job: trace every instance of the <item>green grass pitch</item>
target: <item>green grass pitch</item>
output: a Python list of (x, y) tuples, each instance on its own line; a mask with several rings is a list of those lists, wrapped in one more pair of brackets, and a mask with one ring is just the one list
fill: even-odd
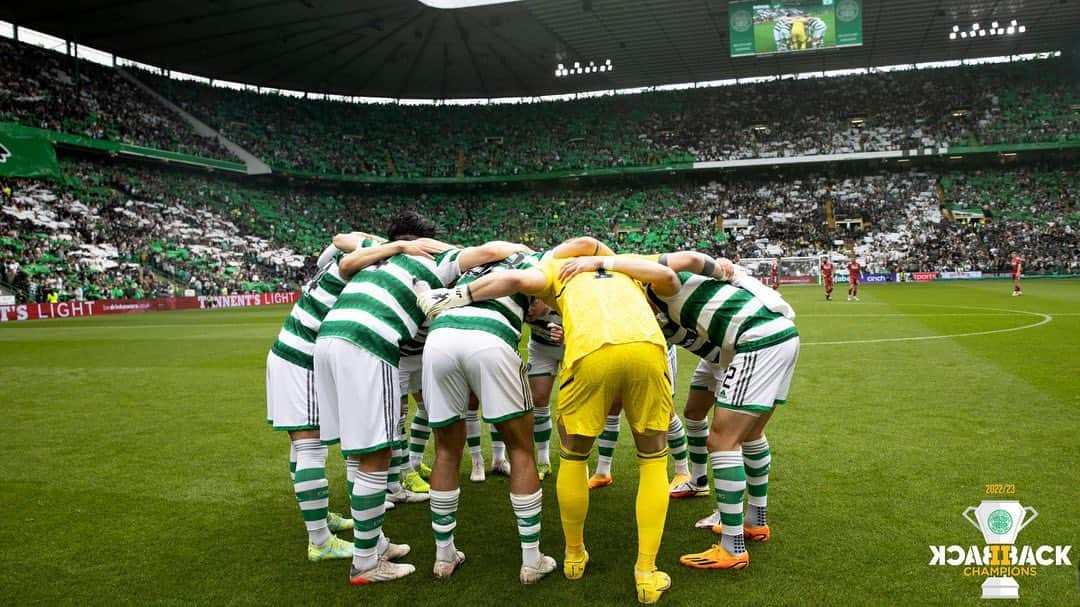
[[(405, 580), (361, 589), (347, 585), (347, 562), (306, 563), (303, 529), (287, 475), (287, 438), (266, 428), (263, 360), (288, 308), (272, 307), (16, 323), (0, 325), (0, 391), (6, 433), (0, 449), (6, 467), (0, 491), (0, 603), (11, 605), (407, 605), (633, 605), (635, 461), (625, 426), (616, 457), (613, 486), (593, 492), (586, 536), (593, 560), (583, 581), (569, 582), (558, 573), (530, 588), (517, 583), (519, 552), (505, 478), (474, 485), (463, 472), (457, 543), (469, 560), (451, 580), (436, 583), (431, 574), (434, 548), (426, 504), (399, 507), (385, 518), (389, 537), (412, 544), (417, 573)], [(674, 580), (661, 605), (978, 605), (983, 577), (965, 577), (960, 567), (929, 567), (930, 544), (982, 545), (981, 535), (960, 517), (966, 507), (980, 504), (989, 483), (1015, 484), (1015, 498), (1040, 514), (1018, 537), (1026, 545), (1080, 544), (1077, 362), (1080, 358), (1080, 281), (1027, 280), (1024, 297), (1012, 298), (1007, 281), (863, 286), (862, 302), (826, 301), (819, 287), (785, 287), (784, 294), (795, 305), (803, 346), (789, 402), (774, 417), (768, 430), (774, 458), (770, 487), (771, 543), (750, 545), (751, 566), (743, 572), (695, 571), (678, 566), (678, 555), (707, 548), (715, 536), (691, 526), (713, 507), (712, 497), (671, 502), (659, 564)], [(1021, 605), (1063, 605), (1077, 602), (1076, 549), (1072, 567), (1039, 567), (1035, 577), (1019, 577)], [(546, 481), (542, 549), (561, 560), (563, 548), (553, 479)], [(341, 458), (335, 446), (331, 452), (332, 508), (347, 513)], [(695, 359), (681, 351), (676, 406), (680, 413)]]

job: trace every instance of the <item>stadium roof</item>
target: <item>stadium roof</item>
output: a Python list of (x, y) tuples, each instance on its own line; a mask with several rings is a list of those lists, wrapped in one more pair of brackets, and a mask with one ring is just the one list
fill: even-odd
[[(277, 88), (358, 96), (430, 99), (520, 97), (912, 63), (1071, 49), (1080, 26), (1078, 0), (863, 0), (863, 47), (752, 57), (730, 58), (727, 0), (526, 0), (456, 9), (435, 8), (413, 0), (56, 0), (49, 2), (8, 2), (0, 4), (1, 19), (147, 64), (211, 78)], [(1025, 26), (1024, 34), (948, 39), (954, 25), (967, 31), (975, 23), (1010, 22), (1015, 19)], [(563, 77), (555, 75), (557, 64), (608, 65), (614, 69)]]

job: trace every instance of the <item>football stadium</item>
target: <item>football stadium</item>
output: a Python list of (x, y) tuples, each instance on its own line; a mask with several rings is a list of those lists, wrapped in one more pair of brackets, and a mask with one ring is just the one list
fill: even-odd
[(11, 467), (0, 490), (0, 603), (7, 605), (975, 605), (991, 599), (1054, 606), (1080, 603), (1080, 473), (1080, 41), (1080, 5), (1074, 0), (772, 0), (196, 0), (2, 3), (0, 11), (0, 400), (9, 431), (0, 452)]

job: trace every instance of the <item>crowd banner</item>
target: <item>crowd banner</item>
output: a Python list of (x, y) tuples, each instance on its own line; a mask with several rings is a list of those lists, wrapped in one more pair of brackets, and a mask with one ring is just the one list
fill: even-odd
[(116, 314), (178, 310), (195, 310), (219, 308), (230, 308), (295, 303), (299, 297), (299, 292), (273, 292), (213, 296), (165, 297), (142, 299), (101, 300), (91, 301), (72, 301), (57, 303), (34, 303), (11, 305), (0, 305), (0, 322), (62, 318), (86, 317)]
[(18, 125), (8, 125), (0, 122), (0, 177), (15, 177), (48, 178), (57, 177), (60, 173), (54, 148), (48, 139), (33, 131), (18, 128)]
[(958, 272), (940, 272), (938, 277), (942, 280), (952, 280), (965, 279), (969, 280), (974, 279), (979, 279), (983, 278), (983, 273), (980, 271), (962, 271)]
[(938, 272), (913, 272), (911, 275), (913, 280), (917, 282), (922, 282), (931, 281), (935, 280), (938, 276)]

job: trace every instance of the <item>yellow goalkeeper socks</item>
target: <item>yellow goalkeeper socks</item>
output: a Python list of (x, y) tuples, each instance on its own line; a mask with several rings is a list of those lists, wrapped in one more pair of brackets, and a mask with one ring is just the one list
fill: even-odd
[(638, 571), (649, 572), (657, 568), (655, 563), (661, 540), (665, 523), (669, 500), (668, 491), (667, 462), (668, 449), (664, 448), (660, 451), (652, 453), (638, 453), (639, 473), (639, 483), (636, 501), (636, 512), (639, 548), (637, 561), (635, 567)]
[(573, 452), (563, 448), (560, 453), (560, 464), (556, 484), (557, 494), (566, 546), (567, 556), (577, 556), (584, 552), (584, 526), (589, 504), (589, 494), (587, 474), (587, 454)]

